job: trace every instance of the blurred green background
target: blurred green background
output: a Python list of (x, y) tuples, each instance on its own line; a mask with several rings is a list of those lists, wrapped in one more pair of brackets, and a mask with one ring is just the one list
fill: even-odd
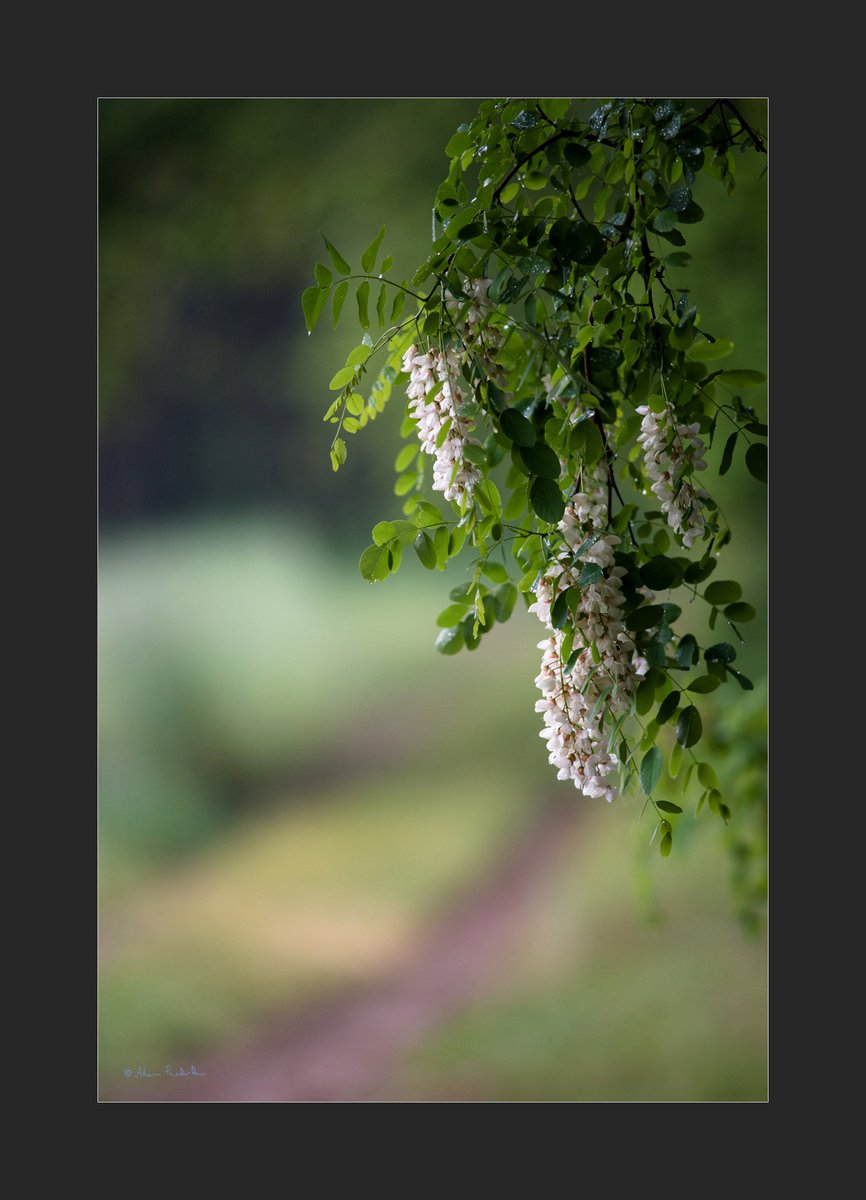
[[(756, 877), (748, 847), (763, 839), (766, 627), (758, 619), (739, 658), (756, 691), (706, 697), (714, 759), (735, 819), (727, 830), (709, 813), (680, 817), (673, 857), (660, 860), (636, 794), (604, 807), (554, 779), (533, 711), (540, 625), (521, 610), (472, 654), (445, 659), (434, 652), (435, 618), (462, 572), (428, 573), (410, 556), (397, 576), (371, 588), (356, 570), (372, 524), (400, 511), (391, 487), (402, 405), (396, 395), (377, 425), (351, 440), (348, 464), (335, 477), (328, 462), (327, 382), (358, 338), (349, 321), (335, 334), (326, 317), (308, 339), (299, 304), (326, 234), (351, 261), (385, 222), (396, 276), (411, 274), (429, 245), (432, 196), (447, 167), (444, 144), (479, 101), (388, 99), (105, 99), (100, 102), (100, 1093), (103, 1099), (152, 1099), (163, 1082), (123, 1074), (173, 1063), (215, 1063), (250, 1036), (344, 1002), (415, 961), (446, 914), (470, 913), (493, 873), (563, 801), (573, 807), (564, 851), (533, 867), (541, 882), (515, 919), (512, 939), (484, 987), (431, 1008), (430, 1021), (381, 1066), (326, 1098), (477, 1100), (760, 1100), (766, 1097), (766, 952), (759, 919), (742, 885)], [(674, 279), (690, 287), (705, 328), (736, 343), (730, 366), (766, 367), (766, 162), (743, 155), (733, 199), (712, 179), (698, 180), (705, 221), (688, 229), (692, 266)], [(738, 466), (714, 490), (736, 533), (720, 576), (742, 580), (746, 597), (763, 610), (766, 585), (765, 490)], [(766, 130), (766, 104), (742, 101), (748, 120)], [(763, 421), (767, 396), (751, 394)]]

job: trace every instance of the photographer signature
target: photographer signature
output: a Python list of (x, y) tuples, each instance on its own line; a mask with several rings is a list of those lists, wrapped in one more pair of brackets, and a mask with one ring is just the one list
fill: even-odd
[(128, 1067), (124, 1069), (123, 1074), (125, 1078), (161, 1078), (167, 1076), (176, 1077), (203, 1077), (206, 1073), (200, 1070), (193, 1064), (188, 1071), (182, 1065), (176, 1069), (171, 1064), (167, 1064), (161, 1072), (151, 1072), (139, 1065), (134, 1069)]

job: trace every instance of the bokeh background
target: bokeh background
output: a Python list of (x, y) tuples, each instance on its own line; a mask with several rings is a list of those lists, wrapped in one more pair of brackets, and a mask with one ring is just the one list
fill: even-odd
[[(766, 1096), (766, 945), (760, 906), (753, 899), (763, 832), (766, 627), (751, 623), (739, 660), (755, 691), (726, 687), (706, 698), (708, 741), (734, 817), (731, 827), (687, 804), (670, 859), (660, 859), (637, 793), (604, 807), (554, 779), (534, 711), (539, 623), (520, 608), (471, 655), (443, 658), (434, 652), (435, 620), (463, 569), (427, 573), (411, 554), (397, 576), (371, 587), (356, 566), (375, 521), (400, 514), (391, 486), (402, 408), (397, 393), (380, 421), (349, 442), (349, 462), (335, 477), (328, 462), (327, 383), (359, 338), (348, 321), (334, 333), (327, 314), (308, 338), (299, 304), (326, 236), (355, 261), (383, 222), (397, 275), (410, 276), (429, 245), (432, 195), (446, 170), (445, 141), (478, 107), (475, 99), (102, 99), (99, 106), (100, 274), (100, 1014), (99, 1096), (105, 1100), (763, 1100)], [(744, 155), (733, 199), (715, 179), (699, 179), (705, 222), (688, 229), (692, 266), (675, 280), (690, 287), (706, 328), (737, 343), (728, 365), (766, 369), (766, 161)], [(723, 570), (763, 612), (766, 586), (766, 491), (737, 464), (715, 493), (736, 531)], [(742, 101), (748, 120), (766, 131), (766, 103)], [(751, 392), (760, 419), (766, 419), (766, 392)]]

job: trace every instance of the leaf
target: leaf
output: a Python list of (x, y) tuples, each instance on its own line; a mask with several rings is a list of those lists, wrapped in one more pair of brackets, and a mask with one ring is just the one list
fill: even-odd
[(534, 446), (536, 439), (535, 431), (532, 425), (522, 413), (517, 408), (507, 408), (500, 415), (499, 419), (502, 432), (515, 444), (522, 447), (529, 447)]
[(695, 706), (691, 705), (682, 710), (676, 726), (676, 739), (684, 748), (688, 748), (697, 743), (702, 735), (702, 724), (699, 712)]
[(369, 289), (369, 281), (365, 280), (358, 287), (356, 298), (360, 324), (365, 329), (369, 329), (370, 323), (368, 313)]
[(767, 446), (763, 443), (752, 443), (746, 451), (745, 459), (748, 470), (760, 482), (767, 483), (768, 477), (768, 463)]
[(346, 366), (353, 368), (363, 363), (370, 355), (372, 348), (364, 344), (359, 344), (351, 350), (346, 360)]
[(582, 266), (591, 267), (598, 263), (606, 251), (607, 247), (601, 235), (595, 225), (582, 220), (574, 222), (566, 238), (566, 253), (572, 261)]
[(704, 787), (709, 789), (714, 788), (718, 788), (718, 780), (714, 769), (709, 763), (703, 762), (698, 764), (698, 776), (699, 780)]
[(467, 531), (465, 527), (457, 526), (450, 531), (448, 546), (448, 553), (449, 557), (455, 557), (461, 550), (467, 535)]
[(432, 540), (426, 532), (420, 531), (414, 540), (413, 544), (418, 557), (422, 564), (426, 569), (431, 570), (435, 568), (437, 563), (436, 551)]
[(578, 581), (581, 586), (587, 586), (598, 582), (604, 577), (604, 573), (601, 567), (597, 564), (592, 562), (587, 562), (582, 568), (578, 577)]
[(565, 509), (565, 501), (557, 484), (552, 480), (536, 478), (530, 488), (529, 497), (532, 508), (540, 519), (554, 525), (561, 520)]
[(685, 669), (692, 665), (697, 659), (698, 646), (695, 638), (692, 634), (687, 634), (681, 638), (676, 651), (676, 659), (678, 666)]
[(428, 501), (421, 501), (415, 511), (412, 518), (416, 526), (420, 528), (443, 524), (444, 519), (441, 513), (433, 504)]
[(569, 592), (573, 590), (569, 588), (559, 594), (551, 608), (550, 615), (551, 624), (555, 630), (563, 629), (568, 622), (570, 617), (569, 606)]
[(450, 158), (458, 158), (461, 154), (471, 146), (471, 138), (467, 128), (461, 127), (452, 136), (446, 145), (445, 150), (446, 155)]
[(726, 441), (719, 468), (719, 475), (724, 476), (728, 471), (732, 464), (735, 447), (738, 436), (738, 430), (731, 433)]
[(348, 280), (343, 280), (333, 289), (332, 298), (333, 328), (336, 328), (348, 290)]
[(720, 606), (738, 600), (742, 594), (742, 589), (739, 583), (732, 581), (726, 581), (718, 580), (708, 585), (704, 593), (704, 598), (712, 604)]
[(397, 472), (401, 472), (405, 470), (418, 454), (418, 446), (413, 444), (409, 444), (401, 448), (401, 449), (395, 461), (394, 468)]
[(677, 741), (672, 748), (668, 765), (668, 771), (671, 778), (675, 779), (679, 772), (682, 760), (683, 752), (682, 746)]
[(662, 857), (667, 857), (670, 855), (672, 847), (672, 834), (670, 830), (665, 832), (665, 833), (659, 844), (659, 851)]
[(512, 583), (508, 582), (499, 587), (494, 595), (494, 609), (496, 620), (502, 623), (508, 620), (512, 613), (519, 592)]
[(397, 290), (395, 294), (389, 318), (391, 324), (396, 323), (401, 315), (405, 302), (406, 293), (402, 290)]
[(654, 745), (649, 750), (642, 760), (640, 768), (640, 783), (642, 790), (646, 795), (650, 795), (658, 783), (661, 776), (663, 765), (663, 756), (659, 747)]
[(698, 694), (705, 694), (714, 691), (719, 685), (721, 680), (716, 676), (707, 674), (699, 677), (685, 685), (685, 690)]
[(359, 567), (361, 575), (372, 583), (386, 578), (391, 571), (391, 556), (388, 546), (371, 545), (365, 549), (360, 558)]
[(380, 286), (376, 307), (378, 327), (383, 328), (385, 324), (385, 309), (387, 297), (387, 288), (384, 282)]
[(731, 667), (726, 669), (734, 676), (741, 687), (745, 690), (753, 690), (754, 685), (748, 677)]
[(642, 583), (654, 591), (662, 591), (679, 585), (683, 577), (682, 567), (672, 560), (659, 555), (649, 561), (640, 568), (640, 574)]
[(579, 454), (587, 466), (593, 465), (600, 457), (604, 448), (601, 435), (594, 421), (590, 420), (585, 420), (580, 422), (574, 427), (569, 435), (569, 446), (572, 451)]
[(374, 266), (378, 249), (380, 244), (386, 233), (386, 227), (384, 224), (374, 239), (361, 256), (361, 267), (364, 272), (371, 272)]
[(524, 463), (531, 473), (543, 478), (557, 480), (561, 473), (562, 469), (558, 455), (543, 441), (538, 441), (534, 446), (518, 446), (518, 452)]
[(656, 802), (657, 807), (663, 811), (674, 814), (680, 814), (684, 811), (681, 807), (674, 803), (669, 801), (662, 800)]
[(666, 203), (666, 209), (676, 213), (680, 213), (684, 211), (692, 200), (692, 195), (690, 187), (684, 187), (669, 194)]
[(719, 376), (721, 381), (734, 387), (754, 387), (759, 386), (766, 382), (766, 374), (757, 370), (743, 369), (723, 370)]
[(692, 361), (703, 362), (717, 360), (728, 356), (734, 350), (734, 342), (724, 339), (716, 339), (715, 341), (709, 342), (701, 340), (695, 341), (686, 352), (686, 358)]
[(704, 651), (704, 657), (707, 662), (719, 662), (728, 664), (736, 659), (737, 653), (734, 647), (728, 643), (723, 643), (725, 642), (712, 645)]
[(655, 216), (651, 223), (651, 228), (656, 232), (662, 234), (668, 233), (675, 229), (677, 221), (675, 213), (667, 208), (662, 208)]
[(757, 616), (756, 611), (753, 606), (745, 602), (740, 602), (727, 605), (724, 609), (724, 614), (727, 619), (738, 623), (751, 621)]
[(663, 725), (673, 716), (677, 709), (680, 701), (680, 693), (676, 689), (667, 695), (662, 701), (658, 709), (655, 719), (659, 725)]
[(438, 652), (447, 655), (452, 655), (457, 653), (465, 644), (465, 637), (463, 627), (459, 624), (457, 627), (443, 630), (437, 637), (435, 643), (435, 647)]
[(625, 624), (627, 628), (637, 631), (644, 630), (660, 624), (665, 620), (665, 611), (663, 605), (648, 605), (637, 609), (625, 617)]
[(494, 583), (503, 583), (508, 581), (508, 574), (506, 568), (499, 562), (488, 560), (482, 569), (484, 574)]
[(331, 460), (333, 469), (336, 473), (340, 465), (345, 463), (347, 455), (346, 443), (340, 438), (336, 438), (331, 449)]
[(565, 146), (564, 155), (568, 162), (573, 168), (577, 169), (585, 165), (589, 162), (591, 156), (589, 150), (578, 142), (570, 142)]
[(302, 294), (302, 304), (307, 332), (311, 333), (317, 322), (323, 306), (327, 292), (319, 287), (311, 287), (304, 290)]
[(332, 275), (328, 268), (317, 261), (315, 265), (315, 275), (318, 283), (321, 288), (328, 288), (332, 282)]
[(684, 578), (686, 582), (691, 583), (703, 582), (717, 568), (717, 560), (711, 556), (701, 561), (692, 563), (687, 567), (684, 573)]
[(353, 379), (355, 372), (353, 368), (348, 366), (341, 369), (334, 375), (329, 384), (329, 390), (341, 390), (345, 385)]
[(351, 274), (351, 268), (347, 262), (328, 239), (323, 239), (335, 267), (341, 274), (346, 275)]
[(394, 524), (388, 521), (383, 521), (376, 524), (373, 528), (372, 533), (373, 541), (376, 546), (382, 546), (396, 536), (396, 532)]

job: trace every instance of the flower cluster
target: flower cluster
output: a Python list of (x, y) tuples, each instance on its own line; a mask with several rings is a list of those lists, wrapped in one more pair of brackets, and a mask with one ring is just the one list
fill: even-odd
[[(559, 525), (564, 545), (535, 586), (536, 601), (529, 607), (550, 630), (550, 636), (538, 644), (543, 651), (541, 670), (535, 681), (543, 696), (534, 707), (543, 714), (545, 728), (539, 733), (547, 742), (550, 763), (558, 768), (558, 779), (573, 779), (576, 788), (589, 797), (602, 796), (611, 802), (617, 789), (608, 777), (616, 770), (619, 761), (608, 745), (610, 734), (603, 730), (605, 710), (617, 715), (627, 709), (638, 681), (648, 668), (646, 660), (639, 656), (621, 618), (624, 601), (621, 582), (626, 570), (615, 564), (614, 552), (621, 539), (615, 534), (602, 534), (607, 513), (602, 482), (597, 475), (585, 491), (574, 495)], [(579, 589), (573, 617), (575, 658), (569, 670), (563, 659), (564, 631), (553, 628), (550, 609), (563, 590), (575, 586)], [(578, 585), (580, 572), (591, 563), (603, 573), (594, 582)], [(577, 552), (593, 533), (598, 539), (577, 558)]]
[(709, 492), (692, 484), (689, 477), (692, 472), (705, 469), (706, 463), (703, 457), (704, 447), (699, 434), (700, 424), (677, 424), (668, 405), (659, 413), (654, 412), (645, 404), (636, 409), (642, 416), (641, 431), (637, 439), (643, 450), (647, 473), (653, 481), (651, 489), (660, 501), (661, 511), (666, 514), (669, 526), (682, 536), (683, 545), (688, 549), (703, 533), (706, 525), (701, 501), (708, 498)]
[(502, 332), (488, 321), (494, 307), (486, 296), (490, 280), (480, 278), (465, 281), (464, 288), (467, 299), (449, 297), (445, 304), (455, 321), (455, 328), (464, 345), (458, 350), (453, 346), (444, 352), (432, 346), (426, 353), (419, 353), (415, 345), (410, 346), (403, 356), (402, 367), (411, 376), (407, 389), (410, 413), (417, 425), (423, 451), (435, 457), (432, 487), (450, 500), (455, 500), (463, 507), (471, 497), (473, 489), (481, 477), (481, 471), (464, 457), (467, 443), (480, 444), (470, 435), (475, 423), (459, 411), (467, 398), (458, 381), (467, 353), (471, 352), (480, 358), (489, 377), (503, 381), (501, 369), (496, 363), (495, 355), (502, 343)]
[(462, 505), (471, 498), (472, 490), (481, 477), (480, 469), (464, 458), (464, 448), (468, 441), (478, 442), (469, 437), (473, 422), (458, 412), (466, 397), (456, 381), (461, 367), (459, 355), (453, 350), (444, 353), (434, 348), (421, 354), (413, 344), (403, 355), (403, 368), (410, 376), (407, 394), (410, 400), (409, 411), (416, 423), (423, 451), (435, 457), (432, 489), (443, 492), (446, 499), (455, 500)]

